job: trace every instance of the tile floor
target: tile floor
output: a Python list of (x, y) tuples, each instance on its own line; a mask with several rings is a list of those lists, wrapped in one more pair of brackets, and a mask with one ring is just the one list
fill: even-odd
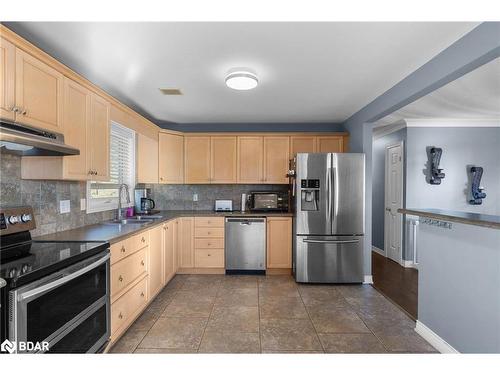
[(397, 307), (369, 285), (308, 285), (296, 284), (291, 276), (177, 275), (156, 298), (111, 350), (115, 353), (385, 353), (430, 353), (436, 351), (413, 330), (415, 323)]

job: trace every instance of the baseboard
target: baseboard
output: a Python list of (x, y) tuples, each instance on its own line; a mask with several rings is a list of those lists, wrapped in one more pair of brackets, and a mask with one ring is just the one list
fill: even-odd
[(365, 275), (364, 278), (363, 284), (373, 284), (373, 279), (372, 275)]
[(380, 254), (380, 255), (385, 257), (386, 255), (385, 256), (385, 251), (384, 251), (377, 247), (372, 245), (372, 251), (376, 252), (376, 253)]
[(292, 269), (290, 268), (278, 268), (274, 269), (267, 269), (266, 271), (266, 275), (291, 275), (292, 273)]
[(406, 268), (411, 268), (418, 269), (418, 264), (416, 264), (412, 261), (408, 260), (403, 260), (402, 266)]
[(181, 268), (175, 273), (180, 274), (225, 274), (225, 269), (223, 268)]
[(415, 331), (431, 345), (437, 350), (441, 353), (448, 354), (457, 354), (461, 352), (459, 352), (433, 331), (424, 324), (417, 320), (416, 324)]

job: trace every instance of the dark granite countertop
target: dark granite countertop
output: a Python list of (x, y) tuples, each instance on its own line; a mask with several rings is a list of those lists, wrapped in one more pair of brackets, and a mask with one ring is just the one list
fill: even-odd
[(272, 217), (279, 216), (292, 217), (294, 213), (268, 212), (259, 213), (255, 212), (245, 212), (243, 213), (238, 211), (230, 212), (198, 211), (183, 210), (176, 211), (161, 211), (153, 216), (161, 216), (161, 218), (157, 218), (152, 221), (138, 224), (127, 224), (123, 225), (119, 224), (102, 223), (90, 225), (36, 237), (33, 240), (40, 241), (106, 241), (114, 243), (132, 235), (151, 228), (166, 221), (180, 217), (220, 216), (225, 217), (236, 216), (259, 217)]
[(500, 229), (500, 216), (466, 212), (437, 209), (413, 209), (399, 209), (398, 212), (409, 215), (419, 216), (460, 223), (492, 228), (496, 229)]

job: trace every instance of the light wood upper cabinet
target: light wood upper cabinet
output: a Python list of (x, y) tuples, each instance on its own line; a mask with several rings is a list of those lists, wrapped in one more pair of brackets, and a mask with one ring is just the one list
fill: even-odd
[(152, 297), (156, 295), (160, 291), (164, 284), (164, 271), (163, 267), (164, 247), (164, 235), (163, 226), (157, 226), (149, 231), (149, 296)]
[(233, 136), (215, 136), (210, 137), (211, 145), (211, 154), (210, 158), (211, 164), (211, 183), (236, 183), (237, 179), (237, 139)]
[(238, 182), (243, 183), (259, 183), (263, 182), (263, 137), (257, 136), (238, 136), (238, 163), (237, 168), (238, 178)]
[(63, 123), (65, 138), (65, 143), (80, 150), (80, 155), (68, 156), (63, 159), (64, 179), (85, 180), (90, 177), (88, 162), (89, 164), (88, 144), (92, 142), (91, 137), (87, 138), (87, 133), (90, 122), (91, 94), (88, 90), (72, 80), (64, 78), (64, 102)]
[(185, 158), (185, 183), (202, 184), (206, 184), (210, 182), (210, 137), (206, 136), (184, 136)]
[(105, 99), (95, 94), (92, 94), (91, 99), (91, 119), (89, 129), (89, 151), (90, 169), (93, 173), (92, 180), (99, 181), (104, 181), (109, 180), (109, 140), (110, 126), (109, 122), (110, 110), (110, 105)]
[(313, 153), (317, 152), (317, 137), (313, 136), (290, 136), (290, 158), (294, 157), (298, 153)]
[(16, 121), (25, 124), (55, 132), (63, 133), (62, 121), (63, 113), (63, 93), (64, 79), (63, 75), (53, 68), (19, 49), (16, 49), (16, 65), (15, 78), (16, 82), (15, 89), (16, 106), (20, 109), (16, 114)]
[(194, 218), (188, 218), (184, 217), (179, 219), (178, 236), (178, 244), (179, 268), (190, 268), (194, 267)]
[(137, 134), (137, 183), (158, 183), (159, 163), (159, 151), (158, 140), (150, 138), (141, 134)]
[(339, 153), (344, 152), (344, 136), (321, 136), (317, 138), (318, 152), (322, 153), (326, 153), (330, 152), (335, 153)]
[(169, 184), (179, 184), (184, 182), (184, 138), (182, 135), (178, 135), (165, 133), (159, 133), (159, 182)]
[(14, 107), (15, 105), (15, 72), (16, 50), (15, 45), (0, 37), (0, 117), (4, 119), (14, 121), (15, 117)]
[(289, 169), (289, 136), (264, 136), (264, 182), (267, 183), (288, 184), (288, 180), (287, 173)]
[(267, 269), (276, 268), (292, 268), (292, 217), (267, 217)]

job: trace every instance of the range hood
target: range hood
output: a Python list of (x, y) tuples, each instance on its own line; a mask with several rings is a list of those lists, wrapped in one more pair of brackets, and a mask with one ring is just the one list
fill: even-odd
[(62, 134), (36, 129), (28, 126), (10, 122), (0, 121), (0, 152), (16, 154), (22, 156), (57, 156), (80, 155), (80, 150), (64, 144), (64, 137)]

